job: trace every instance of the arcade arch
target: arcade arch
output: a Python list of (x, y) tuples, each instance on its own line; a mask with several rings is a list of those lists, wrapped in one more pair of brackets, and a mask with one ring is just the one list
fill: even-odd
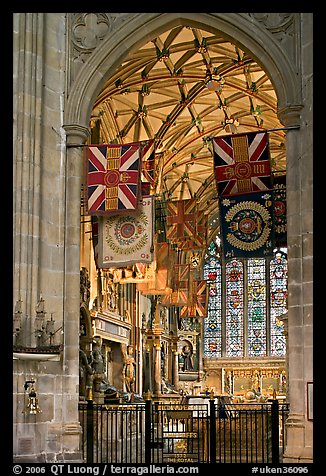
[[(295, 66), (282, 49), (280, 43), (265, 29), (252, 22), (248, 16), (233, 13), (227, 14), (189, 13), (143, 14), (134, 14), (132, 19), (117, 31), (107, 36), (80, 70), (70, 89), (65, 114), (65, 127), (68, 149), (67, 160), (68, 164), (66, 182), (69, 195), (66, 208), (67, 222), (77, 237), (79, 230), (80, 189), (82, 173), (82, 150), (71, 146), (82, 145), (90, 134), (89, 122), (94, 104), (107, 79), (112, 75), (129, 54), (164, 31), (179, 25), (187, 25), (223, 35), (231, 41), (251, 54), (271, 79), (278, 98), (277, 111), (280, 122), (289, 129), (286, 135), (286, 154), (288, 174), (287, 188), (288, 192), (288, 229), (289, 245), (288, 249), (289, 281), (289, 333), (291, 333), (292, 321), (299, 309), (302, 317), (302, 302), (297, 291), (298, 283), (302, 290), (303, 282), (302, 270), (298, 271), (303, 261), (302, 240), (303, 231), (300, 218), (302, 212), (301, 179), (302, 170), (297, 174), (292, 173), (301, 154), (300, 145), (305, 138), (299, 128), (301, 120), (301, 87), (298, 82)], [(291, 436), (292, 430), (303, 435), (307, 426), (305, 415), (305, 403), (302, 396), (305, 391), (305, 367), (294, 361), (295, 355), (289, 350), (289, 380), (291, 413), (288, 426), (289, 456), (291, 460), (291, 446), (297, 447), (296, 436)], [(292, 339), (292, 344), (296, 349), (296, 354), (302, 360), (305, 351), (302, 342), (303, 325), (296, 327), (296, 332)], [(76, 275), (79, 275), (79, 260), (76, 253), (75, 259), (71, 264), (73, 273), (67, 274), (67, 284), (71, 292), (75, 286), (78, 295)], [(297, 382), (296, 389), (291, 391), (291, 377)], [(76, 311), (77, 303), (71, 303), (71, 312)], [(70, 243), (75, 251), (76, 240)], [(68, 283), (70, 279), (74, 280), (69, 287)]]

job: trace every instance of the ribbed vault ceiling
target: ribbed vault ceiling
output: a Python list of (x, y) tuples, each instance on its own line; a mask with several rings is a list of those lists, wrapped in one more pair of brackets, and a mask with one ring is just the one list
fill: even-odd
[[(129, 55), (113, 76), (107, 81), (97, 100), (93, 110), (92, 121), (100, 118), (100, 142), (105, 143), (127, 143), (155, 138), (156, 150), (160, 157), (159, 168), (163, 167), (162, 187), (160, 193), (164, 200), (197, 198), (201, 207), (216, 216), (216, 197), (218, 193), (213, 174), (213, 158), (210, 137), (235, 132), (247, 132), (262, 129), (268, 130), (282, 127), (277, 117), (277, 98), (269, 77), (249, 54), (221, 37), (196, 28), (180, 26), (166, 32)], [(269, 134), (273, 172), (286, 170), (285, 139), (285, 131), (274, 131)]]

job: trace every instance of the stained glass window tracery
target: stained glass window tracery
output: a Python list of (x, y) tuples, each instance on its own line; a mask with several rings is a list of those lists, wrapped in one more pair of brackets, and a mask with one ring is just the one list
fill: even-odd
[(243, 355), (243, 267), (242, 262), (234, 259), (226, 265), (226, 356), (235, 356), (239, 357)]
[(277, 250), (273, 258), (255, 258), (240, 260), (234, 259), (225, 263), (225, 278), (223, 278), (223, 271), (219, 254), (217, 243), (212, 243), (208, 249), (204, 271), (204, 277), (210, 285), (208, 315), (204, 322), (204, 356), (212, 358), (225, 357), (263, 357), (268, 356), (284, 357), (286, 352), (286, 343), (282, 318), (287, 310), (287, 261), (285, 252)]
[(205, 320), (204, 331), (205, 335), (204, 344), (204, 352), (207, 357), (220, 357), (222, 350), (221, 346), (222, 338), (222, 311), (221, 307), (222, 303), (221, 294), (221, 266), (218, 259), (218, 250), (216, 245), (212, 242), (208, 250), (208, 255), (209, 257), (204, 268), (204, 277), (207, 281), (209, 291), (208, 314)]
[(266, 268), (265, 259), (248, 259), (247, 264), (248, 283), (247, 288), (248, 310), (248, 356), (266, 356), (267, 349), (266, 346)]
[(277, 252), (274, 259), (270, 263), (270, 311), (271, 333), (271, 355), (276, 356), (281, 356), (285, 354), (286, 350), (286, 344), (284, 332), (284, 326), (281, 316), (286, 313), (287, 309), (287, 260), (285, 254)]

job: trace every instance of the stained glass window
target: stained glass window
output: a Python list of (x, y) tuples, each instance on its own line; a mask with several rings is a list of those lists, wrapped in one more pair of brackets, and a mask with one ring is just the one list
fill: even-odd
[(281, 317), (287, 310), (287, 260), (284, 254), (280, 252), (277, 252), (274, 259), (270, 263), (270, 318), (271, 328), (270, 332), (271, 336), (271, 355), (276, 356), (281, 356), (285, 355), (286, 349), (286, 344), (284, 332), (284, 326)]
[(241, 357), (243, 354), (243, 263), (235, 259), (226, 264), (226, 356), (232, 356)]
[(287, 263), (286, 254), (278, 250), (272, 259), (258, 258), (253, 258), (246, 260), (239, 260), (233, 259), (225, 264), (225, 279), (222, 279), (223, 272), (219, 254), (219, 245), (217, 241), (209, 246), (205, 257), (204, 278), (209, 282), (209, 295), (208, 314), (204, 321), (204, 355), (211, 358), (224, 356), (229, 357), (258, 357), (271, 356), (284, 357), (286, 352), (286, 343), (282, 316), (287, 310)]
[(247, 264), (247, 284), (248, 314), (248, 356), (266, 356), (267, 349), (266, 346), (266, 268), (265, 259), (248, 259)]
[(221, 266), (217, 257), (217, 248), (212, 242), (209, 251), (209, 257), (204, 268), (204, 277), (207, 281), (209, 291), (208, 312), (205, 322), (204, 333), (205, 333), (204, 348), (204, 352), (207, 357), (221, 357), (222, 321), (222, 314), (221, 307), (222, 303), (221, 294)]

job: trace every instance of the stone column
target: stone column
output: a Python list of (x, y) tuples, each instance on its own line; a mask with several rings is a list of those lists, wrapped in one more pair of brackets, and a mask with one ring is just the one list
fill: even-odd
[(150, 348), (148, 344), (146, 344), (145, 351), (145, 355), (143, 369), (143, 392), (152, 391), (152, 380), (151, 369)]
[(157, 395), (161, 393), (161, 382), (162, 378), (161, 373), (161, 345), (160, 338), (156, 336), (154, 344), (154, 394)]
[[(287, 358), (288, 372), (288, 393), (290, 408), (290, 413), (286, 423), (286, 447), (283, 462), (311, 460), (312, 456), (312, 425), (307, 420), (306, 384), (312, 373), (312, 361), (311, 322), (309, 289), (305, 282), (311, 274), (311, 247), (305, 245), (306, 240), (311, 241), (312, 223), (312, 165), (311, 156), (304, 161), (303, 152), (309, 146), (308, 131), (304, 127), (300, 129), (293, 129), (286, 132), (287, 170), (287, 222), (288, 244), (288, 350)], [(300, 124), (301, 106), (292, 106), (279, 112), (279, 117), (286, 128)]]
[(65, 191), (66, 189), (65, 206), (64, 237), (64, 314), (63, 333), (64, 343), (63, 350), (64, 376), (62, 385), (63, 431), (63, 444), (70, 448), (75, 444), (79, 449), (79, 422), (78, 407), (79, 393), (78, 389), (79, 377), (79, 325), (80, 303), (80, 211), (81, 181), (83, 170), (83, 156), (82, 147), (69, 147), (83, 145), (88, 135), (88, 129), (78, 125), (65, 125), (67, 151), (66, 158)]
[(172, 354), (173, 356), (172, 378), (172, 382), (176, 390), (178, 389), (179, 383), (179, 363), (178, 359), (179, 355), (177, 349), (174, 349)]
[(44, 58), (43, 54), (44, 40), (44, 13), (15, 13), (14, 18), (14, 27), (13, 46), (14, 50), (13, 73), (13, 112), (15, 119), (13, 125), (13, 190), (14, 194), (13, 213), (14, 245), (13, 244), (14, 260), (13, 297), (15, 302), (20, 299), (22, 307), (22, 317), (28, 316), (25, 323), (22, 319), (22, 337), (25, 345), (35, 345), (34, 330), (33, 326), (35, 305), (40, 294), (45, 289), (40, 289), (40, 282), (41, 226), (42, 190), (41, 186), (42, 156), (42, 105), (44, 90), (42, 83), (44, 71)]
[(200, 344), (204, 342), (204, 323), (203, 319), (199, 319), (201, 320), (198, 320), (199, 328), (199, 335), (198, 356), (198, 382), (202, 382), (203, 380), (204, 375), (203, 364), (203, 345)]

